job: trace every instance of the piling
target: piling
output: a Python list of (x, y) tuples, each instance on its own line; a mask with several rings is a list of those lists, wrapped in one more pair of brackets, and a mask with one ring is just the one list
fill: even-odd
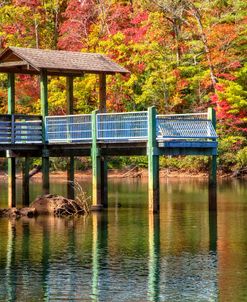
[(149, 211), (155, 213), (159, 212), (159, 155), (157, 142), (156, 137), (156, 108), (154, 107), (149, 107), (148, 110), (148, 141), (147, 145), (148, 165), (148, 193)]
[[(15, 207), (16, 205), (16, 159), (12, 152), (9, 149), (6, 154), (8, 158), (8, 206), (11, 207)], [(15, 111), (15, 77), (14, 73), (8, 73), (8, 114), (14, 115)], [(11, 142), (14, 143), (13, 138), (13, 133), (11, 136)], [(11, 120), (13, 124), (13, 119), (11, 119)]]
[[(74, 156), (70, 156), (68, 159), (67, 170), (67, 197), (70, 199), (74, 199), (75, 197), (74, 177), (75, 165)], [(71, 76), (67, 76), (66, 79), (66, 84), (67, 104), (67, 114), (69, 115), (73, 114), (73, 89), (73, 77)]]
[(94, 110), (92, 114), (92, 145), (91, 149), (92, 169), (92, 205), (91, 209), (94, 210), (99, 211), (103, 209), (102, 200), (102, 185), (101, 164), (101, 151), (97, 144), (97, 114), (98, 110)]
[(29, 206), (30, 199), (29, 188), (29, 175), (30, 163), (30, 159), (29, 157), (25, 157), (23, 165), (22, 178), (22, 187), (23, 185), (22, 192), (22, 200), (23, 206)]
[(44, 146), (42, 152), (42, 184), (43, 194), (48, 194), (49, 192), (49, 153), (46, 145), (45, 134), (45, 117), (48, 116), (48, 95), (47, 76), (47, 72), (46, 70), (42, 70), (40, 74), (40, 89), (41, 107), (41, 111), (43, 122), (43, 142)]
[[(217, 209), (217, 150), (215, 150), (215, 154), (209, 156), (209, 168), (208, 183), (208, 187), (209, 211), (216, 211)], [(214, 109), (212, 108), (208, 108), (208, 119), (211, 120), (213, 126), (216, 131), (216, 113)]]

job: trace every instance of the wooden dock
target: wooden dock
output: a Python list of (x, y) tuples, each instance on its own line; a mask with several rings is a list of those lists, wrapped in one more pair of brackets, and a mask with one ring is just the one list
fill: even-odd
[[(9, 193), (11, 197), (10, 205), (15, 206), (15, 157), (24, 157), (28, 167), (30, 157), (43, 157), (43, 193), (49, 193), (49, 157), (60, 157), (91, 156), (92, 160), (93, 202), (93, 209), (100, 209), (107, 206), (107, 198), (106, 194), (107, 184), (105, 175), (108, 171), (103, 163), (111, 156), (147, 155), (148, 159), (149, 175), (149, 208), (156, 213), (159, 209), (159, 156), (168, 155), (207, 155), (214, 159), (217, 154), (217, 137), (211, 117), (215, 115), (210, 107), (208, 113), (177, 115), (157, 115), (155, 107), (150, 107), (147, 111), (137, 112), (111, 113), (100, 113), (96, 110), (91, 114), (82, 115), (46, 116), (42, 123), (42, 116), (14, 115), (0, 115), (0, 155), (3, 157), (7, 156), (9, 161)], [(68, 176), (69, 181), (74, 181), (74, 167), (69, 167)], [(212, 184), (216, 182), (216, 172), (215, 168), (210, 171)], [(23, 177), (26, 194), (28, 194), (28, 178)], [(70, 190), (69, 197), (73, 197), (74, 192)], [(30, 173), (27, 166), (24, 173)]]
[[(0, 72), (8, 73), (8, 114), (0, 115), (0, 157), (8, 157), (8, 187), (9, 207), (16, 206), (16, 158), (21, 157), (25, 158), (23, 173), (23, 199), (26, 205), (29, 201), (29, 165), (31, 157), (42, 157), (42, 171), (43, 193), (49, 193), (49, 157), (69, 157), (68, 176), (68, 198), (74, 198), (74, 192), (70, 184), (74, 179), (74, 156), (91, 156), (92, 162), (92, 209), (101, 210), (107, 207), (107, 157), (114, 156), (146, 155), (148, 159), (148, 167), (149, 179), (148, 183), (149, 205), (149, 210), (154, 213), (159, 211), (159, 157), (165, 155), (205, 155), (210, 157), (209, 181), (210, 193), (213, 197), (216, 191), (216, 163), (217, 147), (216, 122), (215, 111), (209, 108), (207, 113), (200, 113), (173, 115), (159, 115), (154, 107), (150, 107), (147, 111), (135, 112), (106, 113), (106, 76), (117, 73), (128, 74), (128, 71), (106, 57), (98, 54), (88, 54), (60, 51), (51, 51), (11, 47), (4, 50), (0, 55)], [(41, 115), (23, 115), (15, 113), (15, 74), (28, 74), (39, 75), (40, 81)], [(73, 115), (73, 77), (81, 77), (85, 73), (99, 74), (99, 111), (95, 111), (90, 114)], [(66, 76), (67, 110), (67, 115), (61, 116), (49, 116), (48, 99), (48, 76)], [(212, 210), (216, 210), (216, 200), (209, 205)]]

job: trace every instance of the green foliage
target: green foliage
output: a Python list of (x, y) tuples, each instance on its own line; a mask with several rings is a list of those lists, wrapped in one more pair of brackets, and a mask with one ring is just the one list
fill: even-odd
[(244, 147), (244, 148), (238, 151), (237, 155), (237, 159), (238, 167), (241, 168), (246, 168), (247, 166), (247, 147)]

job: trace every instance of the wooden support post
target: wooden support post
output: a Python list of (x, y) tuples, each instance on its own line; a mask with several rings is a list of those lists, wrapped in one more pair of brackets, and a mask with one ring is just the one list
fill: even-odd
[(104, 208), (107, 208), (108, 206), (108, 183), (107, 166), (107, 160), (105, 158), (101, 157), (101, 201)]
[(24, 206), (29, 206), (30, 199), (29, 190), (29, 175), (30, 163), (30, 159), (29, 157), (25, 157), (25, 160), (23, 164), (22, 182), (23, 187), (22, 194), (22, 202)]
[(46, 140), (45, 135), (46, 137), (45, 128), (45, 117), (48, 116), (48, 90), (47, 75), (47, 71), (45, 70), (41, 70), (40, 77), (40, 88), (41, 108), (41, 112), (43, 120), (43, 139), (44, 147), (42, 155), (42, 180), (43, 194), (48, 194), (49, 192), (49, 153), (45, 144), (46, 144)]
[(148, 109), (148, 143), (147, 147), (148, 163), (148, 189), (149, 207), (149, 211), (155, 213), (159, 212), (159, 158), (158, 147), (156, 139), (156, 111), (155, 107), (151, 107), (149, 108)]
[[(209, 178), (208, 182), (209, 186), (208, 185), (209, 203), (209, 210), (212, 211), (216, 211), (217, 209), (217, 155), (212, 155), (210, 159), (209, 157)], [(212, 108), (208, 108), (208, 119), (212, 121), (213, 126), (216, 130), (216, 113), (214, 109)]]
[(100, 74), (99, 75), (99, 108), (100, 112), (106, 112), (106, 74), (104, 73)]
[[(8, 160), (8, 206), (11, 207), (15, 207), (16, 205), (16, 161), (15, 157), (9, 157)], [(15, 75), (12, 73), (8, 73), (8, 114), (14, 114), (15, 112)]]
[[(102, 186), (101, 193), (101, 201), (104, 208), (107, 208), (108, 206), (108, 187), (107, 168), (107, 162), (106, 158), (101, 157), (101, 188)], [(100, 74), (99, 75), (99, 111), (103, 113), (106, 112), (106, 74), (104, 73)]]
[[(75, 198), (74, 179), (74, 168), (75, 170), (74, 156), (70, 156), (69, 159), (67, 167), (67, 197), (71, 199), (73, 199)], [(66, 76), (66, 83), (67, 103), (67, 114), (69, 115), (73, 114), (73, 78), (72, 76), (68, 76), (67, 78)]]
[(9, 157), (8, 160), (8, 206), (9, 208), (14, 207), (16, 207), (16, 158), (14, 157)]
[(67, 197), (70, 199), (74, 199), (75, 197), (74, 180), (74, 171), (75, 167), (74, 162), (74, 156), (70, 156), (69, 159), (69, 161), (67, 167)]
[(100, 150), (97, 145), (97, 124), (96, 126), (97, 120), (97, 110), (94, 110), (92, 114), (92, 147), (91, 151), (92, 163), (92, 210), (100, 211), (103, 207), (102, 202), (102, 188), (101, 163), (101, 159)]

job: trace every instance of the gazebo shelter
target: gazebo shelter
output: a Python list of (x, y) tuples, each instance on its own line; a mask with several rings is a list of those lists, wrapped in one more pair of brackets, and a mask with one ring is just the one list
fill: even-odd
[[(66, 88), (67, 94), (67, 114), (73, 114), (73, 78), (82, 76), (87, 73), (99, 75), (99, 110), (102, 112), (106, 111), (106, 76), (118, 73), (125, 75), (129, 71), (114, 62), (104, 55), (93, 53), (88, 53), (64, 51), (38, 49), (14, 47), (8, 47), (1, 52), (0, 57), (0, 73), (8, 73), (8, 114), (15, 114), (15, 74), (24, 74), (39, 75), (40, 79), (41, 114), (44, 119), (48, 114), (48, 101), (47, 76), (65, 76), (67, 80)], [(15, 206), (15, 189), (15, 176), (16, 174), (15, 159), (9, 151), (8, 166), (9, 188), (9, 203)], [(43, 188), (44, 193), (49, 191), (49, 155), (44, 148), (42, 156)], [(69, 181), (73, 181), (74, 177), (74, 159), (72, 155), (70, 158), (70, 164), (68, 168), (68, 177)], [(68, 195), (73, 198), (73, 191)], [(71, 190), (71, 186), (67, 189)]]

